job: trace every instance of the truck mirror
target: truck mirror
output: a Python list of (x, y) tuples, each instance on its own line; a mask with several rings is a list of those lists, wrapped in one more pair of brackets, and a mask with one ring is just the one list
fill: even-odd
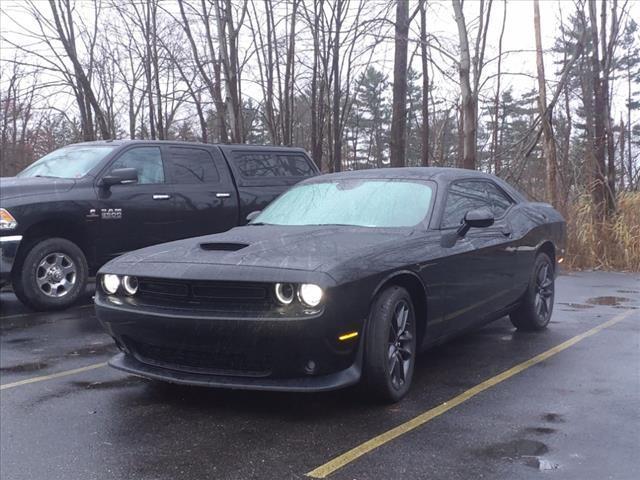
[(103, 177), (101, 181), (101, 185), (107, 187), (118, 184), (129, 184), (138, 182), (138, 174), (137, 169), (133, 168), (121, 168), (112, 170), (108, 175)]

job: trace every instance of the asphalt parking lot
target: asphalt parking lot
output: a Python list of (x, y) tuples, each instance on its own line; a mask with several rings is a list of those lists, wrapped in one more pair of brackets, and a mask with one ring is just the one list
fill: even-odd
[(286, 394), (262, 392), (222, 391), (166, 385), (128, 376), (103, 365), (116, 349), (97, 324), (88, 293), (82, 305), (57, 313), (30, 313), (9, 293), (0, 293), (0, 478), (5, 479), (273, 479), (323, 477), (339, 479), (521, 479), (546, 478), (569, 479), (640, 479), (640, 275), (583, 271), (558, 278), (555, 310), (549, 330), (541, 333), (517, 333), (506, 318), (428, 352), (419, 359), (411, 393), (399, 405), (383, 406), (370, 402), (357, 388), (322, 394)]

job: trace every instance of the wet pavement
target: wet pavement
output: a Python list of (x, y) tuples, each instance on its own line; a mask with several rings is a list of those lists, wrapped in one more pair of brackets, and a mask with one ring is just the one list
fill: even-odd
[[(402, 403), (386, 407), (370, 402), (358, 388), (321, 394), (295, 394), (225, 391), (167, 385), (133, 377), (101, 365), (117, 350), (97, 324), (88, 293), (83, 303), (63, 313), (30, 313), (9, 293), (0, 293), (0, 479), (271, 479), (306, 478), (305, 474), (368, 440), (462, 394), (470, 388), (610, 320), (618, 321), (487, 389), (442, 414), (346, 464), (328, 477), (339, 479), (550, 479), (640, 479), (640, 275), (583, 271), (558, 278), (555, 310), (549, 330), (541, 333), (518, 333), (505, 318), (420, 356), (412, 390)], [(54, 375), (85, 367), (92, 368), (63, 376)]]

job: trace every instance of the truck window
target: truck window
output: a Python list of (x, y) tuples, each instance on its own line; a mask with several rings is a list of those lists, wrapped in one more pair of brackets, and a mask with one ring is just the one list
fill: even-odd
[(138, 184), (159, 184), (164, 183), (165, 179), (160, 147), (136, 147), (126, 151), (112, 164), (111, 169), (128, 168), (135, 168), (138, 172)]
[(241, 152), (235, 151), (233, 154), (233, 160), (243, 178), (250, 179), (269, 177), (305, 177), (314, 175), (314, 171), (304, 155), (298, 154), (289, 154), (269, 152)]
[(172, 183), (177, 184), (186, 184), (217, 183), (220, 181), (220, 177), (211, 154), (206, 150), (197, 148), (177, 147), (170, 147), (169, 152), (168, 170)]

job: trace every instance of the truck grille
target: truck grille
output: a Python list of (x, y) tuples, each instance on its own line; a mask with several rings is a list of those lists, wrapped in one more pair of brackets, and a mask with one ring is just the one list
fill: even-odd
[(180, 348), (160, 346), (129, 340), (125, 340), (125, 342), (136, 358), (143, 363), (164, 368), (192, 373), (234, 376), (257, 377), (263, 377), (271, 375), (271, 359), (267, 356), (240, 350), (232, 350), (233, 344), (226, 342), (219, 342), (206, 350), (195, 349), (188, 347)]

